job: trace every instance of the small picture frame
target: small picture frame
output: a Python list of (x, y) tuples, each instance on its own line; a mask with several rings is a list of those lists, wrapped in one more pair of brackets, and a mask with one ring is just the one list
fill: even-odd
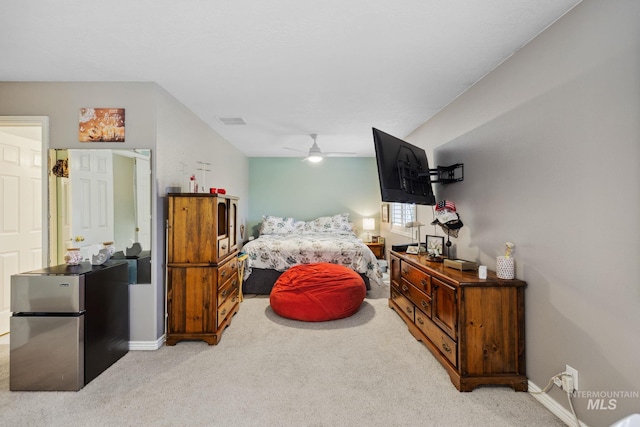
[(389, 204), (384, 204), (382, 205), (381, 220), (382, 222), (387, 223), (389, 222)]
[(444, 237), (440, 236), (426, 235), (425, 241), (427, 254), (434, 256), (439, 256), (443, 255), (444, 245)]
[(379, 236), (377, 240), (377, 243), (382, 244), (384, 245), (385, 243), (385, 238), (381, 236)]

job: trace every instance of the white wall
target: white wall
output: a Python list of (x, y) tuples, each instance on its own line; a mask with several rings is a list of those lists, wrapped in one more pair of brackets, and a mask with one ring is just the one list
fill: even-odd
[[(198, 161), (210, 163), (206, 177), (206, 187), (224, 188), (228, 195), (239, 196), (239, 225), (246, 222), (248, 207), (248, 183), (249, 177), (248, 158), (224, 139), (171, 95), (160, 87), (156, 86), (157, 153), (162, 153), (155, 157), (157, 200), (158, 217), (157, 234), (164, 247), (165, 241), (164, 225), (166, 220), (166, 187), (179, 187), (184, 186), (189, 175), (196, 174), (198, 181), (202, 182), (201, 172), (196, 169), (203, 167)], [(164, 331), (164, 309), (165, 299), (164, 290), (156, 295), (157, 313), (157, 331)], [(164, 258), (154, 267), (159, 275), (164, 272)]]
[[(152, 178), (156, 184), (152, 189), (152, 198), (157, 202), (152, 205), (152, 283), (130, 286), (131, 308), (131, 341), (135, 348), (152, 348), (159, 343), (164, 332), (164, 221), (165, 213), (163, 196), (166, 186), (179, 185), (180, 177), (178, 162), (183, 161), (191, 168), (195, 168), (195, 160), (211, 161), (216, 169), (211, 175), (217, 187), (226, 187), (229, 193), (240, 197), (240, 212), (246, 219), (246, 201), (248, 197), (248, 162), (245, 156), (229, 144), (177, 100), (154, 83), (32, 83), (0, 82), (0, 116), (48, 116), (50, 148), (116, 148), (121, 149), (144, 148), (151, 149)], [(78, 114), (81, 107), (125, 108), (126, 118), (126, 134), (124, 143), (79, 143), (78, 138)]]
[[(0, 115), (9, 116), (49, 116), (50, 148), (116, 148), (123, 149), (155, 147), (155, 113), (152, 107), (154, 83), (53, 83), (0, 82)], [(78, 121), (79, 111), (81, 107), (125, 108), (126, 120), (126, 129), (125, 142), (117, 143), (83, 143), (78, 141)]]
[[(0, 82), (0, 115), (9, 116), (49, 116), (49, 148), (116, 148), (121, 149), (144, 148), (152, 150), (152, 158), (158, 154), (155, 150), (155, 112), (153, 107), (154, 83), (77, 83), (45, 82), (38, 83), (16, 82)], [(78, 141), (78, 121), (79, 111), (81, 107), (110, 108), (125, 108), (125, 143), (82, 143)], [(154, 302), (155, 298), (137, 299), (133, 297), (131, 303), (131, 341), (153, 341), (158, 332), (155, 328), (151, 329), (145, 328), (148, 319), (157, 315)], [(162, 276), (152, 275), (152, 284), (132, 286), (134, 296), (138, 290), (144, 290), (152, 294), (156, 293), (156, 287), (162, 289)], [(152, 263), (158, 264), (157, 260), (162, 259), (163, 247), (158, 245), (158, 239), (152, 236)], [(48, 205), (44, 202), (43, 213), (47, 215)], [(152, 210), (152, 216), (157, 218), (157, 213)], [(42, 165), (47, 165), (46, 157)]]
[[(570, 365), (578, 370), (580, 391), (640, 391), (640, 372), (637, 361), (640, 350), (640, 288), (638, 284), (640, 272), (640, 2), (624, 0), (606, 1), (586, 0), (409, 136), (407, 140), (435, 151), (435, 164), (465, 163), (464, 182), (441, 187), (439, 197), (455, 201), (465, 226), (455, 241), (458, 257), (475, 260), (495, 270), (495, 257), (502, 254), (506, 240), (514, 242), (518, 278), (529, 282), (526, 294), (527, 373), (530, 380), (542, 389), (550, 377)], [(573, 400), (580, 419), (592, 426), (607, 425), (640, 408), (639, 398), (618, 398), (615, 410), (588, 409), (588, 398), (578, 397)], [(566, 395), (555, 388), (549, 395), (567, 408)]]
[(293, 217), (299, 220), (311, 220), (317, 217), (349, 212), (349, 220), (354, 224), (357, 234), (361, 235), (362, 217), (374, 217), (377, 228), (370, 234), (377, 235), (380, 225), (380, 193), (375, 158), (345, 158), (329, 157), (318, 163), (301, 162), (301, 158), (250, 158), (250, 208), (247, 234), (257, 236), (257, 228), (261, 222), (263, 215)]

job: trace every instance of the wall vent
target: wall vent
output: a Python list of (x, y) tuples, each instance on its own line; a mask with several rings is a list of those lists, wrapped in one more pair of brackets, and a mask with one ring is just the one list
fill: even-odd
[(244, 119), (240, 117), (219, 117), (218, 120), (225, 125), (246, 125), (246, 123)]

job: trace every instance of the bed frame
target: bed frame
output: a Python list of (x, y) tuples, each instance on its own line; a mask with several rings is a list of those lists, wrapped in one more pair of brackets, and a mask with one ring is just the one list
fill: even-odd
[[(283, 272), (269, 269), (265, 269), (253, 268), (250, 276), (243, 281), (243, 294), (250, 294), (269, 295), (274, 284)], [(370, 283), (369, 279), (365, 274), (359, 273), (359, 274), (364, 280), (367, 290), (370, 290)]]

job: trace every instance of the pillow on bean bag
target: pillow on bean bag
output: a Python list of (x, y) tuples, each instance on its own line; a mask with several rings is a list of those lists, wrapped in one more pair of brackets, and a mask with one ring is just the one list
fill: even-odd
[(339, 319), (348, 317), (356, 313), (360, 307), (366, 295), (366, 288), (363, 278), (356, 272), (342, 265), (327, 263), (297, 265), (290, 268), (281, 275), (274, 285), (270, 295), (270, 303), (273, 310), (280, 316), (292, 319), (313, 322)]

